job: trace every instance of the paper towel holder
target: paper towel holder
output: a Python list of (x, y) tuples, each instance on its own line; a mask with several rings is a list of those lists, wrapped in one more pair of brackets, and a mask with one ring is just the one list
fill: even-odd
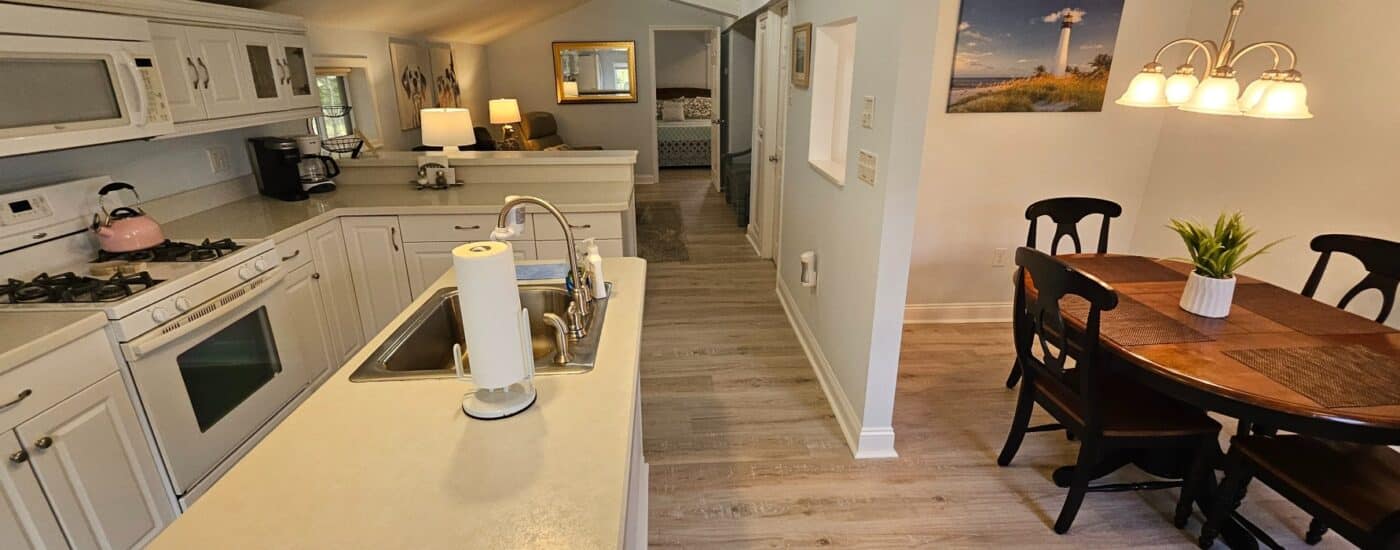
[[(520, 321), (522, 328), (525, 363), (522, 367), (522, 378), (502, 388), (491, 388), (479, 387), (465, 396), (461, 405), (463, 411), (468, 417), (484, 420), (497, 420), (511, 417), (530, 408), (537, 401), (537, 393), (533, 384), (534, 367), (530, 333), (528, 311), (523, 308), (520, 313)], [(457, 343), (453, 347), (454, 365), (457, 378), (465, 380), (469, 378), (464, 371), (462, 359), (464, 355), (461, 344)]]

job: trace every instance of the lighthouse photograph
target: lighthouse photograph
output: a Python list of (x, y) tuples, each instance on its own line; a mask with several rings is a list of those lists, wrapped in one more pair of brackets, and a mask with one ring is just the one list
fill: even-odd
[(1029, 112), (1096, 112), (1102, 110), (1124, 0), (963, 0), (957, 30), (957, 37), (947, 109), (949, 113)]

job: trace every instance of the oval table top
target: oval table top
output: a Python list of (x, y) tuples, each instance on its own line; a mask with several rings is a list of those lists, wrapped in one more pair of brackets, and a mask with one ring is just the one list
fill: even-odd
[[(1400, 389), (1350, 384), (1328, 385), (1329, 406), (1295, 388), (1299, 385), (1283, 383), (1238, 359), (1240, 352), (1286, 348), (1323, 348), (1346, 346), (1380, 362), (1387, 365), (1382, 373), (1392, 373), (1388, 365), (1400, 365), (1400, 331), (1255, 279), (1238, 276), (1236, 300), (1227, 319), (1211, 319), (1190, 314), (1177, 306), (1191, 266), (1181, 262), (1112, 254), (1082, 254), (1057, 257), (1078, 270), (1096, 276), (1113, 287), (1120, 295), (1119, 311), (1129, 305), (1136, 311), (1108, 312), (1101, 317), (1100, 333), (1103, 344), (1137, 369), (1123, 369), (1144, 384), (1205, 409), (1289, 431), (1333, 438), (1391, 444), (1400, 443), (1400, 400), (1376, 395), (1395, 395)], [(1313, 377), (1312, 385), (1357, 375), (1344, 366), (1313, 361), (1296, 376)], [(1161, 331), (1143, 333), (1154, 322), (1176, 331), (1176, 336), (1163, 337)], [(1065, 320), (1072, 325), (1084, 325), (1072, 307), (1063, 307)], [(1298, 357), (1273, 355), (1274, 366)]]

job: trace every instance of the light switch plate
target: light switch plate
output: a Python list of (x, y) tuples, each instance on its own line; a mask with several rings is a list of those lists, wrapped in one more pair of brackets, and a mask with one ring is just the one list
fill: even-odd
[(859, 180), (873, 186), (875, 185), (877, 177), (877, 157), (875, 154), (865, 150), (858, 151), (858, 170), (857, 174)]
[(873, 129), (873, 120), (875, 108), (875, 96), (864, 96), (863, 107), (861, 115), (861, 126), (867, 129)]
[(212, 173), (219, 174), (227, 172), (231, 169), (228, 148), (221, 146), (217, 146), (206, 149), (210, 167)]

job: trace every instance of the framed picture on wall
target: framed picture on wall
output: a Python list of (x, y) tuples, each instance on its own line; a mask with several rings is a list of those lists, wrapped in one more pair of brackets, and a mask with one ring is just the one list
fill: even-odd
[(433, 44), (428, 47), (429, 64), (431, 69), (432, 89), (437, 107), (460, 107), (460, 99), (461, 91), (455, 70), (455, 61), (450, 46), (443, 44)]
[(962, 0), (947, 108), (947, 113), (1046, 112), (1101, 112), (1106, 91), (1124, 0)]
[(811, 22), (793, 26), (792, 33), (792, 57), (791, 61), (792, 73), (791, 77), (792, 85), (799, 88), (809, 88), (811, 80), (811, 71), (812, 33), (813, 27)]
[(419, 43), (400, 41), (391, 39), (389, 43), (391, 64), (395, 79), (395, 93), (400, 122), (400, 129), (405, 131), (421, 127), (420, 110), (433, 106), (432, 83), (427, 52)]

